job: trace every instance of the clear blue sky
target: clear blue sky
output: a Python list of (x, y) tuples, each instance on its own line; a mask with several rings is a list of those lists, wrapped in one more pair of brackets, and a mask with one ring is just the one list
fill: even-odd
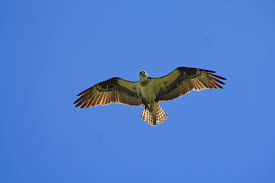
[[(275, 4), (273, 0), (183, 1), (57, 1), (10, 1), (0, 2), (1, 96), (0, 153), (0, 183), (46, 183), (59, 182), (74, 183), (78, 182), (111, 183), (171, 182), (202, 183), (275, 183), (275, 177), (275, 119), (274, 115), (275, 19)], [(179, 66), (195, 67), (217, 71), (217, 74), (229, 78), (224, 90), (208, 90), (190, 93), (185, 96), (169, 102), (162, 102), (161, 105), (168, 114), (168, 119), (160, 126), (152, 127), (140, 118), (142, 107), (133, 107), (115, 104), (81, 110), (72, 106), (77, 93), (99, 82), (116, 76), (133, 81), (139, 80), (139, 71), (146, 70), (151, 77), (158, 77), (167, 74)]]

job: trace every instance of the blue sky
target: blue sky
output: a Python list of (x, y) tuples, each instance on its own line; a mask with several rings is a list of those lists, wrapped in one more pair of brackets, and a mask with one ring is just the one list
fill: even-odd
[[(1, 91), (0, 156), (0, 181), (5, 183), (92, 182), (100, 183), (111, 182), (127, 183), (144, 182), (233, 183), (268, 183), (275, 182), (274, 102), (275, 30), (275, 4), (272, 0), (190, 1), (56, 1), (1, 1), (0, 5)], [(142, 107), (133, 107), (115, 104), (81, 110), (72, 106), (77, 93), (99, 82), (116, 76), (132, 81), (139, 80), (139, 71), (146, 70), (151, 77), (160, 77), (170, 72), (179, 66), (194, 67), (218, 71), (216, 73), (229, 79), (224, 90), (207, 90), (189, 93), (185, 96), (169, 102), (161, 102), (161, 106), (168, 115), (168, 119), (160, 126), (152, 127), (140, 118)]]

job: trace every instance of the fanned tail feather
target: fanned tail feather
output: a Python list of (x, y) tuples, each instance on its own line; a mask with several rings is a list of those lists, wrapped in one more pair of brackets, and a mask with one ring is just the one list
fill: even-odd
[(157, 124), (155, 123), (157, 123), (161, 124), (168, 116), (163, 110), (159, 104), (157, 103), (153, 105), (157, 105), (155, 107), (155, 114), (152, 112), (150, 112), (149, 108), (145, 107), (143, 110), (141, 117), (144, 120), (150, 124), (154, 126)]

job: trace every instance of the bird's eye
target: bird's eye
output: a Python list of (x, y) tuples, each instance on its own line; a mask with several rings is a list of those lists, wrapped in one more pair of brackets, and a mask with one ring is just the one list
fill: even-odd
[(144, 75), (146, 73), (143, 71), (141, 71), (141, 74)]

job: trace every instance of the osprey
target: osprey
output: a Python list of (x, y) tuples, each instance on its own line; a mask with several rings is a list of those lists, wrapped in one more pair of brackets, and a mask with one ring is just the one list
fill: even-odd
[(225, 78), (215, 75), (215, 71), (207, 70), (197, 68), (179, 67), (167, 75), (159, 78), (155, 78), (149, 77), (145, 71), (140, 71), (140, 80), (136, 82), (132, 82), (116, 77), (110, 79), (99, 83), (78, 94), (79, 98), (73, 103), (78, 107), (85, 108), (98, 105), (107, 105), (111, 103), (119, 103), (134, 106), (145, 105), (141, 117), (141, 118), (152, 125), (161, 124), (168, 116), (160, 106), (158, 102), (171, 100), (184, 95), (194, 90), (199, 91), (207, 88), (211, 89), (224, 88), (220, 85), (225, 85), (225, 83), (219, 80), (226, 80)]

